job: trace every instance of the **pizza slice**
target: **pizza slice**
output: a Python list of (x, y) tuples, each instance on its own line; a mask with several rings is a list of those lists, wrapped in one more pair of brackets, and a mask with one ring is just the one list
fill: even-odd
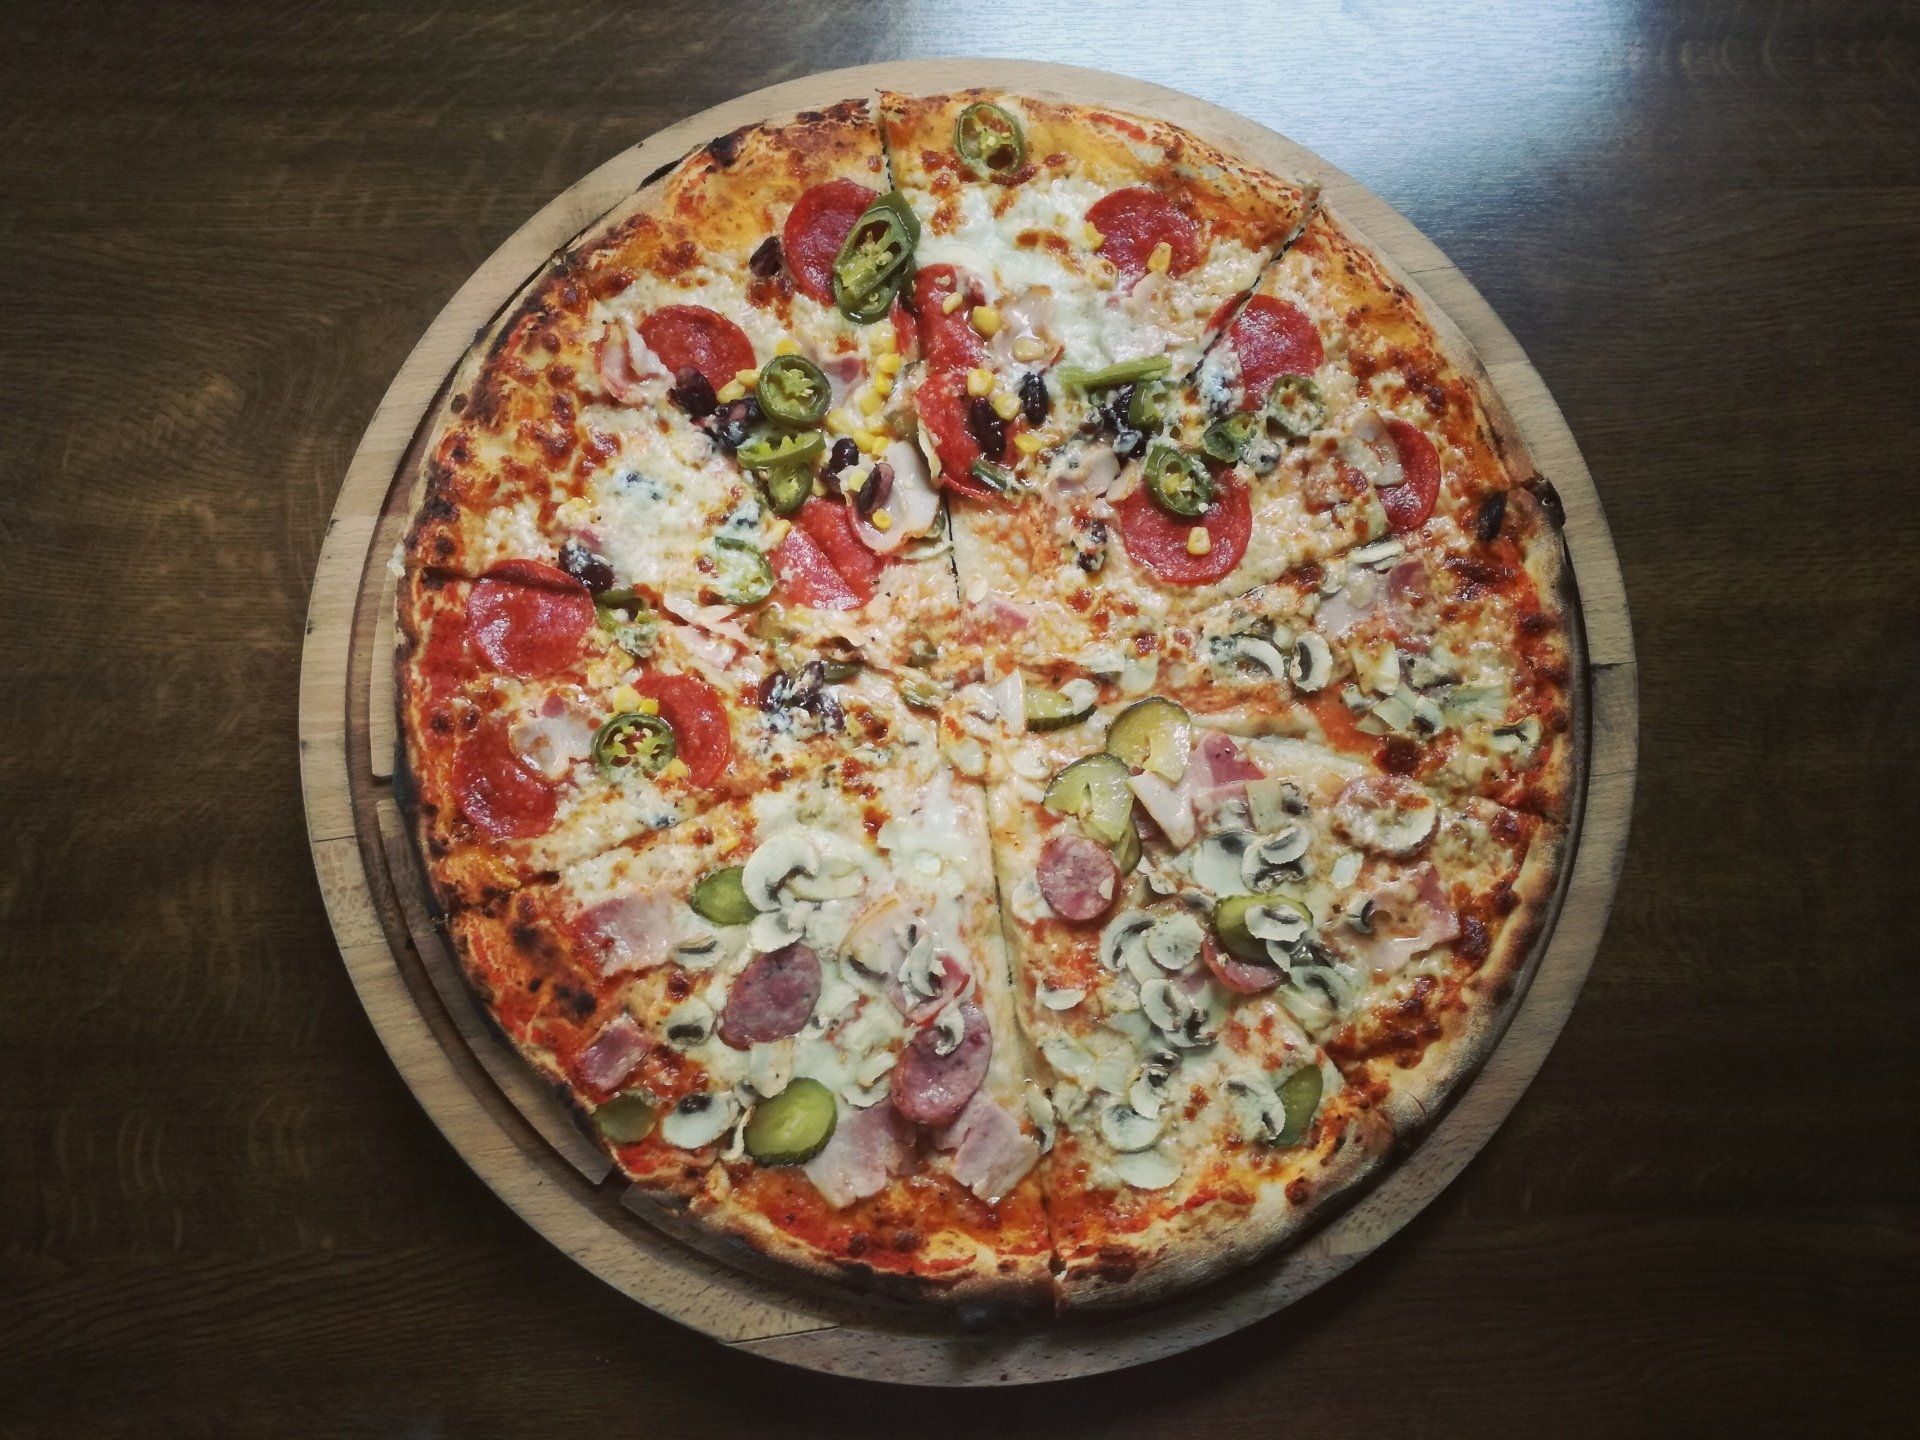
[(884, 199), (886, 169), (877, 126), (865, 101), (851, 101), (783, 123), (750, 127), (703, 146), (569, 251), (522, 299), (499, 341), (472, 356), (429, 439), (417, 516), (402, 548), (407, 567), (480, 577), (502, 563), (538, 555), (585, 578), (610, 568), (616, 583), (686, 605), (757, 605), (767, 598), (817, 612), (912, 613), (917, 596), (897, 593), (890, 559), (942, 528), (944, 515), (916, 446), (910, 399), (898, 379), (911, 360), (917, 332), (899, 299), (911, 246), (902, 204)]
[(1304, 738), (1422, 783), (1448, 799), (1482, 798), (1550, 817), (1564, 818), (1571, 800), (1573, 709), (1563, 554), (1557, 532), (1529, 490), (1511, 491), (1498, 530), (1483, 540), (1443, 530), (1392, 537), (1305, 567), (1128, 645), (1109, 644), (1020, 670), (1019, 710), (1033, 724), (1046, 725), (1094, 706), (1114, 706), (1149, 689), (1235, 734)]
[(1492, 997), (1508, 994), (1545, 905), (1558, 827), (1477, 799), (1448, 802), (1415, 782), (1306, 740), (1233, 737), (1157, 694), (1004, 740), (993, 762), (992, 821), (1022, 1015), (1043, 1065), (1053, 1140), (1044, 1168), (1062, 1295), (1068, 1306), (1148, 1300), (1240, 1262), (1300, 1228), (1327, 1195), (1352, 1183), (1487, 1041)]
[(669, 828), (720, 801), (786, 785), (833, 785), (855, 796), (871, 793), (881, 773), (924, 779), (939, 763), (935, 717), (910, 708), (898, 680), (846, 648), (804, 649), (718, 621), (693, 626), (660, 614), (631, 592), (593, 591), (558, 568), (519, 560), (475, 581), (416, 571), (403, 577), (397, 662), (408, 804), (435, 892), (446, 907), (477, 903), (646, 832)]
[(794, 785), (711, 807), (678, 829), (639, 838), (451, 922), (463, 965), (511, 1040), (569, 1096), (622, 1170), (649, 1194), (687, 1212), (701, 1244), (730, 1235), (803, 1270), (953, 1302), (1031, 1303), (1048, 1292), (1049, 1237), (1033, 1171), (1040, 1149), (1008, 985), (980, 789), (941, 769), (925, 781), (890, 771), (868, 798), (836, 785)]

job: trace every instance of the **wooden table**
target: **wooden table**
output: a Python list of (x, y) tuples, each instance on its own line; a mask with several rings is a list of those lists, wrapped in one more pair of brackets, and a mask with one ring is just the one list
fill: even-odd
[[(9, 817), (0, 902), (0, 1434), (557, 1434), (608, 1431), (1060, 1434), (1762, 1434), (1865, 1430), (1909, 1410), (1920, 1303), (1920, 1033), (1911, 983), (1920, 763), (1920, 404), (1920, 20), (1888, 10), (1739, 9), (1299, 7), (1271, 31), (1229, 34), (1226, 3), (1063, 8), (1043, 3), (599, 7), (548, 2), (454, 14), (438, 7), (9, 6), (0, 51), (0, 674), (0, 813)], [(292, 736), (305, 597), (339, 476), (390, 374), (453, 289), (527, 214), (609, 154), (683, 114), (791, 74), (873, 59), (961, 51), (1050, 58), (1123, 70), (1225, 103), (1319, 151), (1394, 202), (1473, 277), (1552, 385), (1602, 488), (1634, 607), (1645, 717), (1635, 838), (1609, 939), (1563, 1040), (1508, 1125), (1449, 1192), (1382, 1252), (1299, 1307), (1222, 1343), (1120, 1378), (959, 1398), (833, 1382), (733, 1354), (640, 1310), (551, 1251), (468, 1174), (406, 1094), (355, 1002), (321, 911), (303, 834)]]

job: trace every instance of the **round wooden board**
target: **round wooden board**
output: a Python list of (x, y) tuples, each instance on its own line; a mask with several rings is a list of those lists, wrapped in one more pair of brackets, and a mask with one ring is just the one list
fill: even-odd
[[(1339, 1274), (1390, 1237), (1454, 1178), (1512, 1109), (1570, 1013), (1601, 938), (1627, 840), (1637, 748), (1636, 666), (1619, 567), (1592, 480), (1545, 384), (1475, 289), (1426, 238), (1377, 197), (1309, 152), (1235, 114), (1169, 89), (1100, 72), (1005, 59), (885, 63), (817, 75), (760, 90), (682, 121), (609, 161), (544, 207), (481, 266), (429, 327), (386, 393), (349, 468), (326, 538), (311, 599), (301, 681), (300, 747), (309, 836), (327, 908), (352, 981), (390, 1056), (429, 1115), (486, 1183), (553, 1244), (624, 1293), (727, 1344), (810, 1369), (905, 1383), (956, 1385), (1023, 1383), (1091, 1374), (1157, 1359), (1224, 1335), (1274, 1313)], [(484, 1021), (434, 924), (393, 796), (392, 583), (386, 565), (403, 528), (411, 447), (450, 374), (474, 340), (549, 256), (690, 148), (742, 125), (886, 88), (932, 94), (979, 85), (1159, 115), (1278, 173), (1319, 177), (1327, 201), (1395, 263), (1441, 326), (1449, 320), (1478, 357), (1506, 415), (1559, 493), (1584, 631), (1584, 702), (1576, 710), (1585, 763), (1569, 863), (1525, 993), (1499, 1046), (1415, 1145), (1359, 1196), (1299, 1243), (1198, 1294), (1136, 1315), (971, 1334), (948, 1318), (805, 1288), (736, 1254), (720, 1258), (656, 1227), (623, 1202), (624, 1183)]]

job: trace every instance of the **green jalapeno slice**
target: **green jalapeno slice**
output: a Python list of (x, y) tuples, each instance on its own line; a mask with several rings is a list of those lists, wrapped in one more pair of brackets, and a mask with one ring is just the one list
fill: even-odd
[(859, 323), (875, 321), (886, 315), (894, 298), (911, 271), (913, 251), (919, 236), (919, 223), (905, 197), (895, 190), (882, 196), (862, 214), (849, 233), (833, 265), (833, 290), (837, 306), (845, 316)]
[(1252, 436), (1257, 418), (1249, 414), (1241, 413), (1215, 419), (1209, 424), (1200, 441), (1200, 447), (1208, 456), (1227, 464), (1235, 463), (1241, 458)]
[(1149, 449), (1145, 467), (1145, 481), (1152, 498), (1169, 513), (1185, 518), (1199, 517), (1213, 502), (1215, 485), (1211, 474), (1199, 457), (1168, 444), (1156, 444)]
[(811, 464), (825, 449), (824, 437), (817, 431), (786, 433), (763, 431), (751, 436), (739, 446), (735, 456), (746, 469), (759, 472)]
[(763, 412), (779, 423), (796, 427), (812, 426), (825, 415), (831, 403), (831, 387), (826, 375), (813, 361), (796, 354), (777, 356), (762, 365), (757, 386), (757, 400)]
[(677, 743), (671, 727), (658, 715), (624, 712), (608, 719), (596, 733), (592, 748), (593, 758), (604, 772), (616, 775), (622, 773), (658, 774), (676, 755)]
[(1276, 429), (1293, 438), (1306, 438), (1324, 423), (1326, 410), (1321, 391), (1311, 377), (1295, 374), (1285, 374), (1278, 377), (1271, 388), (1262, 413), (1267, 422)]
[(1149, 380), (1138, 383), (1128, 404), (1127, 421), (1135, 430), (1152, 431), (1159, 429), (1163, 422), (1163, 406), (1167, 396), (1168, 386), (1164, 381)]
[(768, 556), (756, 545), (734, 536), (722, 536), (713, 541), (718, 572), (714, 586), (725, 603), (738, 606), (754, 605), (770, 597), (775, 585), (775, 574)]
[(953, 148), (971, 172), (979, 179), (1000, 178), (1015, 172), (1025, 163), (1026, 147), (1023, 132), (1017, 120), (1005, 109), (992, 103), (976, 102), (963, 110), (956, 121)]

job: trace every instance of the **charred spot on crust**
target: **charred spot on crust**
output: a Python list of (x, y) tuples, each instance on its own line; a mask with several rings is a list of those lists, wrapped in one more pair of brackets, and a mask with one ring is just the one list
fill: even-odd
[(705, 148), (705, 152), (719, 168), (725, 169), (732, 165), (744, 143), (745, 137), (751, 127), (744, 127), (709, 141)]
[(1490, 934), (1486, 926), (1478, 917), (1468, 916), (1462, 919), (1460, 936), (1455, 944), (1455, 952), (1463, 957), (1477, 962), (1485, 959), (1490, 950)]
[(1552, 482), (1543, 476), (1536, 475), (1529, 483), (1529, 487), (1552, 523), (1558, 528), (1564, 527), (1566, 518), (1562, 500)]
[(641, 182), (640, 188), (644, 189), (667, 175), (683, 162), (686, 156), (681, 155), (667, 161), (648, 174)]

